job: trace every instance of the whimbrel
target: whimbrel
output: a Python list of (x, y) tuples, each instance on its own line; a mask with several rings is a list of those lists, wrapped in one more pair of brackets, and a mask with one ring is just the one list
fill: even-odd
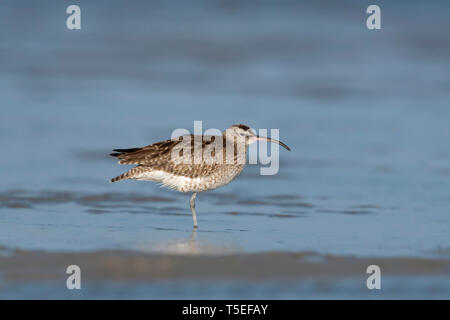
[(155, 143), (141, 148), (119, 149), (114, 149), (110, 155), (119, 158), (119, 164), (130, 164), (138, 166), (110, 180), (114, 182), (130, 179), (160, 182), (164, 186), (174, 189), (180, 192), (192, 192), (190, 204), (193, 220), (194, 228), (198, 228), (195, 207), (195, 200), (197, 193), (218, 188), (227, 184), (240, 174), (244, 167), (248, 145), (259, 140), (277, 143), (285, 148), (291, 150), (283, 143), (274, 139), (258, 136), (252, 129), (245, 125), (240, 124), (232, 126), (223, 132), (221, 136), (193, 135), (187, 135), (176, 138)]

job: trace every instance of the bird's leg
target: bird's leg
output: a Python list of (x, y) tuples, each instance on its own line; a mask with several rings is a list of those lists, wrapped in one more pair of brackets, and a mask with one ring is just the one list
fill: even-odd
[(196, 214), (195, 208), (195, 204), (196, 192), (194, 192), (190, 200), (190, 206), (192, 213), (193, 220), (194, 224), (194, 228), (198, 228)]
[(196, 244), (197, 228), (194, 228), (191, 233), (191, 236), (188, 243), (189, 245), (189, 252), (195, 252), (196, 250)]

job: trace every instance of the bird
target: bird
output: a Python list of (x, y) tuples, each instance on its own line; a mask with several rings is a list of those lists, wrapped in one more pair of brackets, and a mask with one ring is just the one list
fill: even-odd
[(163, 186), (182, 192), (192, 193), (190, 200), (190, 207), (193, 219), (194, 229), (198, 228), (195, 206), (195, 201), (197, 193), (215, 189), (223, 186), (229, 183), (241, 173), (245, 166), (247, 150), (249, 145), (258, 141), (266, 141), (279, 144), (289, 151), (289, 147), (282, 142), (274, 139), (257, 135), (254, 129), (242, 124), (236, 124), (223, 131), (221, 135), (197, 135), (189, 134), (158, 142), (142, 147), (123, 149), (113, 149), (114, 153), (110, 153), (111, 156), (118, 158), (118, 164), (137, 165), (126, 172), (110, 180), (111, 183), (129, 179), (147, 181), (153, 181), (159, 183)]

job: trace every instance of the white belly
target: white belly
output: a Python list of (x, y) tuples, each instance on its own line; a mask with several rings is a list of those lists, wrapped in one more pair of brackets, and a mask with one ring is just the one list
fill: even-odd
[(192, 178), (173, 174), (159, 170), (145, 172), (133, 178), (137, 180), (153, 181), (161, 183), (163, 186), (174, 189), (181, 192), (199, 192), (218, 188), (229, 183), (234, 178), (244, 169), (244, 164), (239, 166), (225, 166), (219, 170), (216, 170), (211, 174), (207, 176)]

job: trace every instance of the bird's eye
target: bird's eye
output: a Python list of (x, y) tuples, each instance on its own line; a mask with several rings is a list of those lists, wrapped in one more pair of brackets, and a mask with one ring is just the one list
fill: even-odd
[(238, 134), (243, 137), (246, 136), (245, 134), (241, 132), (241, 133)]

